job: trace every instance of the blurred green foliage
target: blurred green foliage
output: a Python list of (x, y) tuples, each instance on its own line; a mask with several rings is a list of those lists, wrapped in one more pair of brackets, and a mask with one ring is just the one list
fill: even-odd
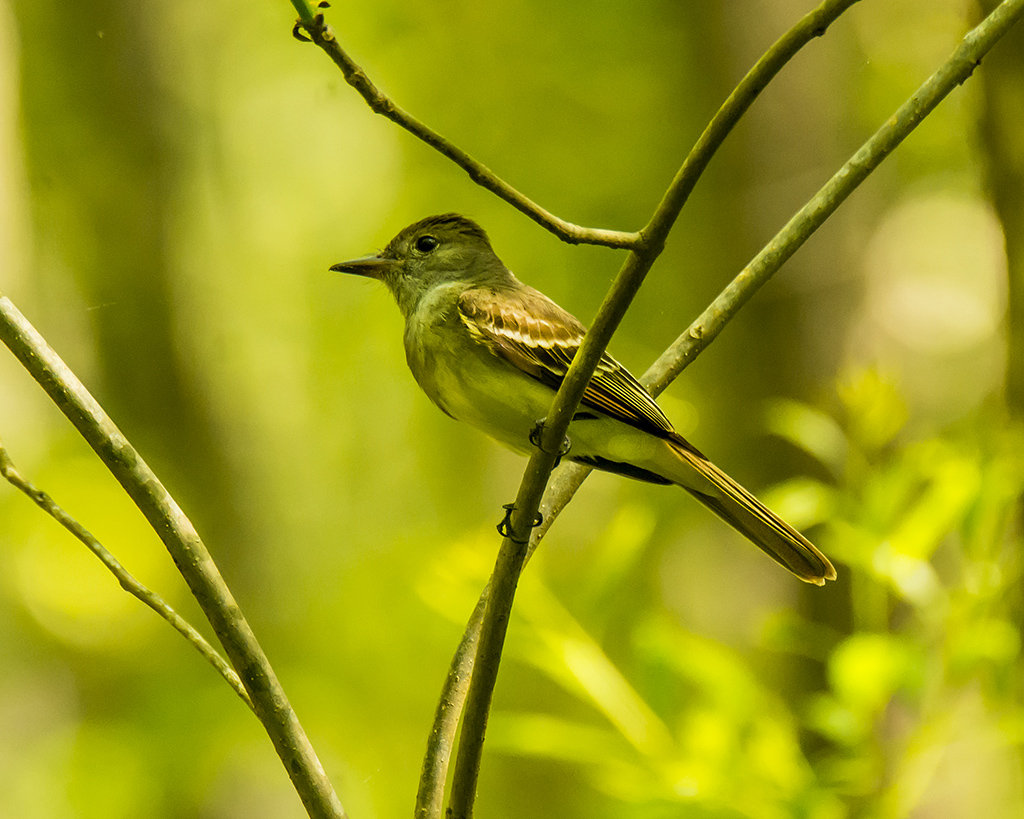
[[(1022, 156), (1020, 128), (980, 132), (995, 104), (974, 77), (932, 115), (660, 400), (683, 433), (810, 536), (837, 562), (841, 578), (823, 589), (802, 586), (677, 491), (594, 474), (523, 575), (480, 780), (480, 816), (652, 817), (1014, 817), (1024, 803), (1019, 506), (1024, 480), (1022, 409), (1004, 398), (1017, 292), (1005, 256), (1024, 230), (988, 191), (1005, 173), (994, 157)], [(193, 1), (55, 3), (5, 0), (0, 14), (0, 285), (93, 391), (195, 520), (259, 636), (353, 819), (410, 812), (433, 706), (452, 652), (493, 561), (500, 508), (515, 492), (523, 463), (434, 410), (405, 371), (397, 312), (382, 289), (327, 273), (329, 264), (373, 249), (425, 214), (459, 210), (483, 222), (506, 264), (585, 320), (593, 315), (622, 254), (562, 245), (470, 182), (463, 173), (368, 111), (320, 52), (289, 37), (292, 9), (282, 0), (219, 8)], [(642, 224), (699, 132), (738, 78), (811, 2), (468, 3), (409, 4), (386, 0), (327, 12), (342, 43), (387, 93), (552, 211), (582, 224), (632, 229)], [(9, 487), (0, 500), (0, 817), (301, 817), (301, 807), (263, 732), (230, 690), (180, 638), (127, 596), (65, 532)], [(775, 81), (713, 162), (613, 344), (617, 357), (639, 372), (952, 49), (978, 12), (969, 0), (859, 4)], [(81, 441), (9, 356), (0, 356), (0, 435), (20, 467), (196, 625), (206, 626), (158, 542)], [(985, 62), (1021, 82), (1019, 37)]]

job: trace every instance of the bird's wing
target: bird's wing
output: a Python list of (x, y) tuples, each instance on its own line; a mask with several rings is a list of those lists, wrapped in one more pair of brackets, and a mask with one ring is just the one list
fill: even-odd
[[(574, 317), (538, 291), (525, 286), (499, 291), (486, 287), (472, 288), (463, 293), (458, 302), (459, 316), (474, 338), (520, 370), (556, 390), (561, 384), (586, 332), (586, 328)], [(672, 425), (651, 396), (623, 366), (605, 352), (583, 394), (582, 405), (597, 409), (630, 425), (664, 438), (673, 433)]]

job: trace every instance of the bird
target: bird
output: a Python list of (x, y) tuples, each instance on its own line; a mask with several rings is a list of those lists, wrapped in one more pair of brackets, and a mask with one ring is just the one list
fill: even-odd
[[(520, 281), (498, 258), (484, 229), (471, 219), (455, 212), (423, 218), (400, 231), (381, 252), (332, 265), (330, 270), (371, 278), (383, 283), (393, 295), (405, 320), (404, 343), (407, 362), (417, 383), (435, 405), (452, 418), (470, 424), (520, 454), (531, 455), (539, 422), (547, 413), (587, 330), (583, 324), (544, 294)], [(568, 428), (565, 459), (649, 483), (678, 485), (800, 579), (820, 586), (837, 577), (833, 565), (814, 545), (719, 468), (679, 434), (652, 396), (623, 365), (606, 352), (601, 358)]]

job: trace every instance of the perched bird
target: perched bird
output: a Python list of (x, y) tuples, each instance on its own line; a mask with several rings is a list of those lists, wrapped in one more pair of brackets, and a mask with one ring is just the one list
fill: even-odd
[[(441, 410), (453, 418), (471, 424), (516, 451), (528, 455), (532, 452), (531, 434), (548, 410), (586, 331), (578, 320), (538, 291), (520, 282), (497, 257), (484, 230), (471, 219), (452, 213), (426, 218), (404, 229), (379, 254), (336, 264), (330, 269), (380, 280), (392, 292), (405, 319), (404, 343), (408, 364), (418, 384)], [(601, 359), (568, 430), (568, 460), (651, 483), (679, 485), (803, 581), (821, 585), (837, 576), (832, 565), (808, 540), (717, 467), (676, 432), (654, 399), (622, 365), (606, 353)]]

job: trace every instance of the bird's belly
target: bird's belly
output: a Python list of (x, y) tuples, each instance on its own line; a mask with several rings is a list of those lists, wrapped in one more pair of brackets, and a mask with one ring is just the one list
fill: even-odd
[[(491, 363), (473, 363), (462, 360), (457, 371), (441, 366), (434, 371), (436, 403), (454, 418), (472, 425), (517, 452), (529, 456), (535, 448), (528, 438), (539, 420), (547, 416), (555, 394), (553, 390), (499, 360), (497, 368)], [(584, 407), (578, 412), (567, 433), (570, 444), (569, 456), (587, 459), (595, 456), (603, 461), (641, 465), (651, 468), (665, 447), (664, 441), (596, 411)]]
[[(455, 419), (470, 424), (516, 452), (529, 456), (535, 449), (529, 438), (538, 421), (546, 417), (556, 392), (479, 345), (465, 343), (462, 334), (448, 334), (438, 327), (438, 332), (419, 335), (434, 343), (406, 349), (411, 368), (420, 386), (437, 406)], [(654, 465), (669, 451), (664, 441), (591, 408), (581, 407), (569, 428), (570, 450), (569, 457), (585, 459), (597, 458), (604, 462), (633, 464), (665, 474)]]
[(554, 396), (553, 391), (499, 359), (483, 362), (474, 354), (459, 360), (455, 368), (440, 363), (433, 372), (433, 389), (424, 388), (440, 407), (450, 415), (479, 429), (501, 443), (522, 454), (530, 454), (532, 447), (529, 436), (536, 423), (546, 415)]

